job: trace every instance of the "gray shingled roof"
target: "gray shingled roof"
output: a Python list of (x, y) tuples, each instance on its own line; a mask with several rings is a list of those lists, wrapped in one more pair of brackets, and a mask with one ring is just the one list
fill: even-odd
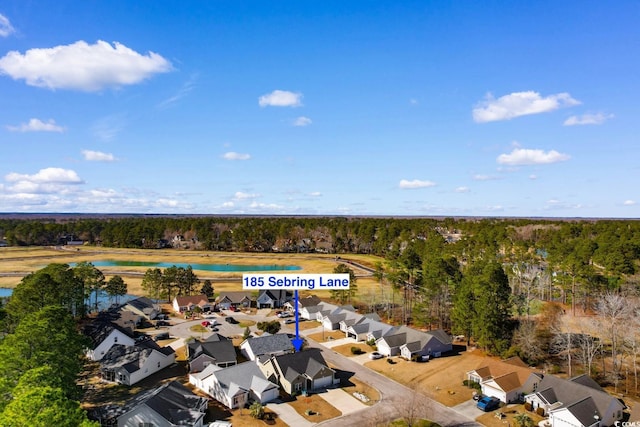
[(273, 354), (283, 352), (292, 352), (294, 349), (291, 339), (288, 334), (276, 334), (274, 335), (268, 335), (257, 337), (253, 337), (249, 338), (245, 341), (255, 356), (259, 356), (269, 354)]
[(189, 360), (191, 361), (203, 354), (204, 354), (212, 358), (218, 362), (223, 362), (236, 361), (236, 353), (232, 341), (226, 339), (219, 341), (200, 341), (196, 340), (188, 344), (189, 348)]
[(575, 418), (579, 420), (582, 425), (589, 426), (593, 425), (595, 422), (594, 416), (597, 415), (601, 420), (602, 416), (602, 413), (597, 411), (595, 403), (592, 397), (588, 396), (576, 402), (566, 406), (566, 408)]
[(208, 399), (195, 395), (187, 388), (176, 381), (172, 381), (154, 389), (140, 393), (123, 405), (110, 405), (99, 408), (93, 412), (95, 418), (103, 420), (114, 420), (124, 415), (139, 406), (145, 405), (157, 413), (163, 418), (174, 425), (183, 426), (192, 426), (206, 414), (199, 409), (204, 406), (205, 411)]
[(328, 367), (319, 349), (312, 348), (303, 351), (277, 356), (275, 356), (275, 361), (284, 375), (289, 380), (294, 379), (296, 376), (305, 374), (311, 377), (315, 376), (322, 368), (326, 368)]
[(206, 369), (199, 376), (203, 379), (211, 375), (215, 377), (225, 394), (229, 396), (234, 396), (238, 390), (248, 391), (251, 390), (261, 393), (266, 390), (274, 388), (278, 388), (278, 385), (268, 381), (256, 363), (250, 361), (220, 369), (211, 368), (211, 365)]
[(101, 369), (115, 370), (121, 367), (130, 373), (136, 372), (143, 367), (145, 362), (151, 354), (155, 351), (159, 352), (165, 355), (171, 354), (175, 352), (171, 347), (166, 347), (162, 348), (152, 341), (146, 341), (134, 346), (127, 346), (119, 344), (113, 345), (100, 361)]
[[(583, 401), (587, 397), (591, 398), (591, 415), (597, 410), (601, 414), (605, 413), (612, 401), (617, 399), (603, 391), (584, 384), (587, 383), (593, 385), (582, 376), (577, 377), (567, 380), (551, 375), (545, 375), (538, 385), (538, 394), (551, 404), (556, 403), (561, 403), (560, 408), (570, 406), (577, 402)], [(619, 409), (623, 409), (621, 403)], [(554, 395), (556, 400), (553, 400)]]

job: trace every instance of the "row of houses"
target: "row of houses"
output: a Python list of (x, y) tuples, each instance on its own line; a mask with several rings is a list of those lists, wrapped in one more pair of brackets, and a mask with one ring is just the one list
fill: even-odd
[(552, 427), (579, 426), (589, 427), (617, 425), (616, 421), (622, 420), (625, 406), (621, 401), (605, 392), (596, 382), (587, 375), (580, 375), (569, 379), (565, 379), (533, 370), (516, 357), (501, 361), (488, 358), (477, 368), (466, 373), (467, 380), (480, 383), (482, 395), (495, 397), (505, 403), (525, 401), (531, 409), (548, 418), (548, 422)]
[[(442, 330), (421, 331), (404, 325), (394, 326), (384, 323), (376, 313), (363, 314), (357, 313), (354, 307), (349, 305), (339, 306), (321, 301), (316, 295), (298, 299), (298, 311), (301, 318), (320, 322), (325, 330), (339, 330), (345, 333), (345, 337), (352, 338), (357, 342), (366, 342), (375, 343), (378, 352), (387, 357), (400, 356), (408, 360), (415, 360), (423, 356), (430, 356), (437, 357), (452, 350), (452, 341), (450, 336)], [(296, 310), (295, 303), (290, 301), (283, 306), (290, 310)]]
[(220, 309), (224, 310), (249, 308), (254, 306), (258, 308), (282, 308), (284, 304), (292, 299), (292, 293), (284, 290), (260, 290), (257, 298), (254, 303), (251, 292), (222, 292), (212, 303), (205, 294), (190, 296), (178, 296), (173, 299), (172, 304), (173, 308), (176, 313), (181, 313), (193, 311), (197, 307), (200, 311), (205, 312), (213, 311), (215, 309)]

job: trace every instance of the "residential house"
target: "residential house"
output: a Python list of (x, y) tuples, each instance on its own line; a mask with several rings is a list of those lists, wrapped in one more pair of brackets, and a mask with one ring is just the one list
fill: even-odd
[(389, 333), (380, 337), (376, 341), (376, 345), (379, 352), (387, 357), (392, 356), (399, 355), (410, 360), (416, 356), (425, 355), (439, 356), (441, 354), (452, 350), (452, 342), (450, 337), (441, 330), (434, 330), (426, 332), (420, 331), (405, 326), (401, 326), (395, 329), (389, 329)]
[(292, 292), (285, 290), (281, 290), (261, 289), (257, 298), (256, 304), (258, 308), (279, 308), (283, 307), (285, 303), (291, 300), (293, 295)]
[(570, 379), (564, 379), (550, 375), (545, 375), (532, 391), (524, 397), (525, 401), (532, 405), (533, 409), (543, 408), (545, 415), (549, 417), (549, 422), (553, 427), (566, 426), (608, 426), (617, 425), (616, 421), (622, 420), (625, 407), (618, 399), (605, 392), (596, 382), (586, 375), (577, 376)]
[(382, 322), (381, 323), (380, 317), (375, 313), (370, 313), (368, 314), (362, 315), (360, 319), (356, 321), (356, 323), (346, 328), (346, 336), (354, 338), (357, 341), (367, 341), (370, 334), (375, 334), (376, 331), (380, 331), (381, 336), (383, 330), (388, 330), (393, 327)]
[(467, 372), (467, 380), (480, 383), (482, 394), (488, 396), (495, 397), (505, 403), (510, 403), (520, 400), (524, 395), (532, 390), (535, 390), (542, 377), (542, 375), (527, 366), (522, 360), (517, 357), (513, 357), (503, 361), (487, 357), (479, 364), (477, 368)]
[(113, 345), (100, 361), (100, 370), (102, 378), (108, 381), (130, 386), (155, 373), (175, 363), (175, 351), (170, 347), (159, 347), (153, 340), (148, 339), (133, 346), (127, 346), (119, 344)]
[(279, 388), (277, 384), (267, 380), (260, 368), (253, 362), (248, 361), (240, 364), (225, 368), (221, 368), (211, 364), (201, 372), (189, 374), (189, 382), (196, 387), (231, 409), (242, 407), (247, 403), (255, 401), (265, 404), (279, 397)]
[(442, 354), (452, 350), (452, 341), (451, 337), (441, 329), (424, 332), (416, 331), (419, 333), (409, 333), (407, 336), (407, 342), (400, 347), (400, 353), (402, 357), (408, 360), (415, 360), (415, 358), (423, 356), (431, 356), (438, 357)]
[(208, 365), (215, 365), (223, 368), (237, 364), (237, 358), (235, 349), (231, 340), (218, 334), (214, 334), (203, 341), (195, 340), (188, 343), (187, 347), (188, 351), (189, 371), (193, 373), (203, 371)]
[[(298, 309), (299, 313), (302, 313), (302, 310), (307, 307), (311, 307), (319, 305), (322, 301), (315, 295), (311, 295), (306, 297), (298, 299)], [(295, 300), (285, 303), (284, 308), (290, 311), (295, 311), (296, 307), (295, 306)]]
[(197, 307), (204, 312), (212, 311), (214, 307), (214, 304), (209, 302), (208, 298), (204, 293), (199, 295), (189, 296), (176, 296), (173, 301), (173, 308), (175, 312), (179, 313), (183, 313), (189, 311), (193, 311)]
[(273, 335), (265, 335), (258, 337), (251, 337), (242, 342), (240, 346), (241, 353), (249, 360), (254, 361), (262, 356), (275, 356), (293, 352), (294, 350), (291, 337), (287, 334), (275, 334)]
[(121, 327), (110, 321), (106, 321), (102, 319), (98, 319), (88, 325), (84, 330), (84, 334), (88, 336), (91, 341), (91, 345), (86, 351), (86, 355), (90, 360), (97, 361), (101, 360), (111, 347), (118, 344), (128, 346), (133, 346), (135, 342), (132, 331)]
[(245, 292), (239, 291), (237, 292), (222, 292), (216, 300), (216, 302), (219, 308), (227, 310), (232, 307), (237, 308), (246, 308), (251, 307), (252, 303), (251, 292)]
[(328, 367), (319, 349), (312, 348), (303, 351), (276, 356), (272, 356), (264, 361), (260, 361), (258, 365), (267, 379), (275, 383), (277, 382), (286, 393), (293, 395), (298, 393), (322, 389), (332, 386), (338, 382), (335, 377), (335, 371)]
[(140, 297), (128, 301), (122, 305), (122, 310), (128, 311), (143, 317), (147, 320), (154, 320), (161, 311), (158, 305), (156, 304), (150, 299), (146, 297)]
[(100, 408), (92, 413), (91, 418), (95, 419), (104, 425), (123, 427), (138, 427), (142, 426), (165, 427), (189, 426), (194, 427), (203, 427), (208, 404), (208, 399), (195, 394), (177, 381), (171, 381), (151, 390), (140, 393), (123, 405), (111, 405)]

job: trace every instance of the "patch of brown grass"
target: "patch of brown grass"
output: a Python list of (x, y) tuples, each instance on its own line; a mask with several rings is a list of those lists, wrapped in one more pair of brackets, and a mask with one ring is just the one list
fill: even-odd
[(335, 340), (345, 338), (344, 332), (338, 331), (325, 331), (318, 333), (309, 335), (309, 338), (317, 342), (323, 342)]
[(353, 396), (353, 393), (357, 392), (362, 394), (366, 396), (370, 399), (369, 402), (361, 402), (366, 405), (371, 406), (378, 402), (380, 399), (380, 392), (375, 388), (361, 381), (354, 377), (350, 377), (349, 382), (353, 385), (342, 387), (342, 390)]
[[(313, 394), (308, 396), (298, 396), (295, 401), (289, 403), (301, 416), (311, 422), (317, 423), (337, 417), (343, 414), (340, 411), (331, 405), (318, 394)], [(311, 415), (307, 415), (307, 410), (313, 411)]]
[(477, 368), (485, 355), (478, 352), (462, 352), (458, 355), (447, 356), (430, 360), (424, 363), (412, 362), (398, 357), (390, 358), (396, 363), (390, 364), (385, 358), (367, 362), (366, 366), (405, 385), (413, 388), (435, 399), (446, 406), (454, 406), (471, 398), (474, 390), (462, 385), (467, 371)]
[(351, 344), (346, 344), (338, 346), (332, 347), (332, 350), (344, 356), (349, 357), (358, 356), (352, 353), (351, 348), (355, 347), (361, 350), (363, 354), (372, 351), (371, 347), (364, 343), (349, 343)]

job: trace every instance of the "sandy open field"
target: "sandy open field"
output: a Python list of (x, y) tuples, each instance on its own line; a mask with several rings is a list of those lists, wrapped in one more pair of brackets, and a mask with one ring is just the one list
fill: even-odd
[[(83, 246), (54, 248), (44, 247), (22, 248), (0, 248), (0, 287), (15, 287), (23, 276), (46, 266), (51, 263), (77, 263), (83, 261), (95, 262), (100, 261), (126, 261), (159, 262), (174, 264), (221, 264), (244, 265), (268, 264), (296, 265), (301, 267), (300, 273), (331, 273), (337, 264), (335, 255), (311, 254), (233, 253), (220, 252), (173, 250), (169, 249), (157, 250), (143, 250), (91, 247)], [(201, 281), (207, 279), (212, 280), (216, 292), (236, 290), (240, 290), (242, 273), (205, 271), (194, 268), (194, 272)], [(141, 286), (142, 276), (149, 267), (100, 267), (107, 278), (117, 274), (122, 276), (128, 286), (128, 293), (136, 295), (144, 295)], [(376, 292), (380, 285), (365, 271), (352, 266), (358, 277), (357, 283), (360, 295)], [(372, 267), (379, 258), (363, 255), (347, 255), (347, 259)]]

